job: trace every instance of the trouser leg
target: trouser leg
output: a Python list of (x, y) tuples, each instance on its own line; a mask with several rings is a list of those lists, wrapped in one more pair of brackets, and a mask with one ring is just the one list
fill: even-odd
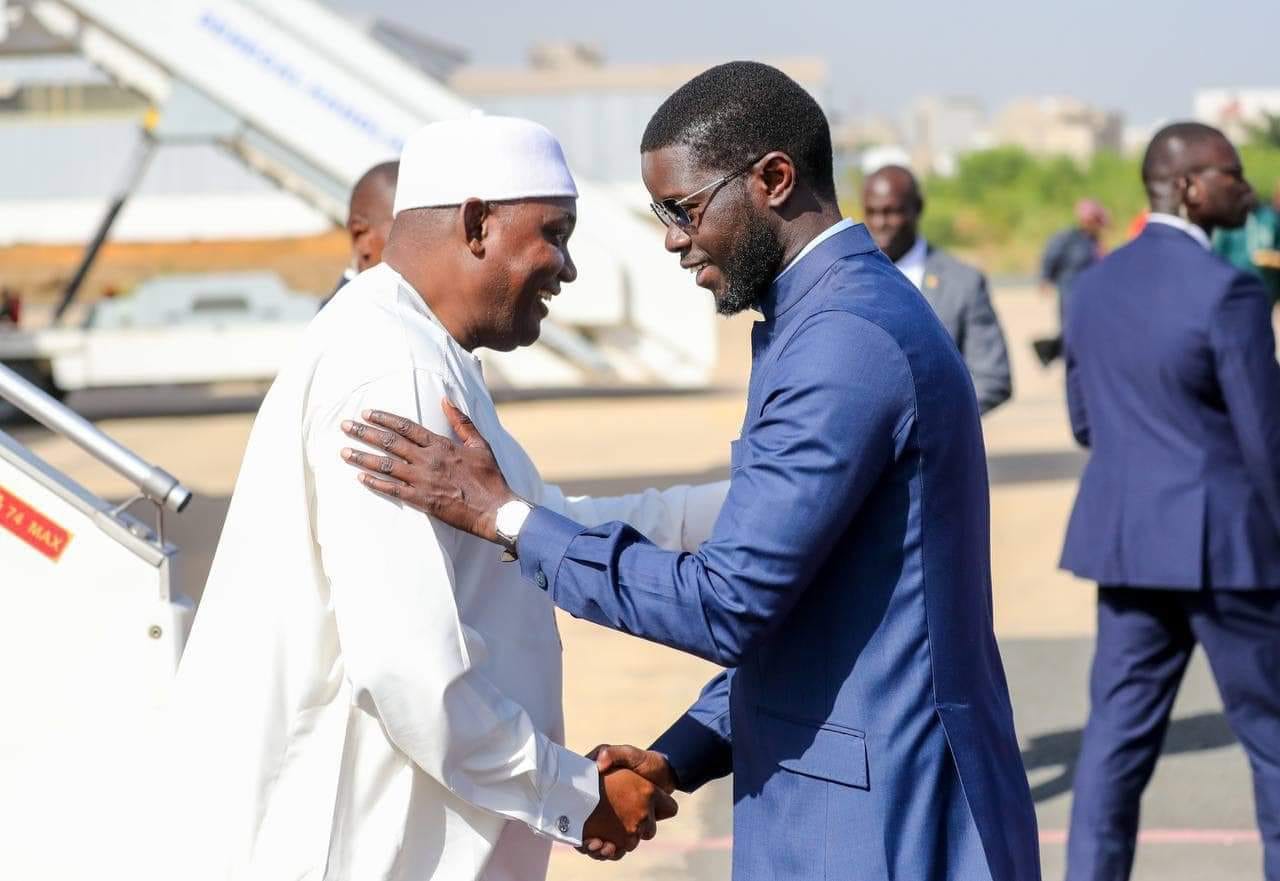
[(1190, 622), (1198, 640), (1203, 644), (1220, 692), (1228, 722), (1246, 751), (1252, 772), (1256, 814), (1264, 851), (1264, 874), (1267, 881), (1280, 881), (1280, 591), (1212, 591), (1201, 596), (1194, 609)]
[(1130, 875), (1135, 850), (1141, 795), (1154, 769), (1167, 729), (1170, 712), (1195, 642), (1182, 605), (1170, 592), (1102, 586), (1098, 592), (1098, 628), (1090, 684), (1090, 712), (1083, 736), (1075, 780), (1067, 854), (1067, 881), (1125, 881)]

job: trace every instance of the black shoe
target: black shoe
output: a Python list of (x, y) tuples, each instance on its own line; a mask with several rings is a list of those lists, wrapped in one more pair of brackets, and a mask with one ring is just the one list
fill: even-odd
[(1032, 340), (1032, 346), (1033, 350), (1042, 367), (1047, 367), (1060, 357), (1062, 353), (1062, 341), (1060, 337)]

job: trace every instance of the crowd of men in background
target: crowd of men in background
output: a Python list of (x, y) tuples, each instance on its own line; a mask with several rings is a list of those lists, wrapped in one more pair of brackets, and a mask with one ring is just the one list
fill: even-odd
[[(1280, 879), (1280, 550), (1280, 379), (1271, 312), (1280, 295), (1280, 181), (1267, 205), (1249, 185), (1239, 154), (1223, 134), (1200, 123), (1177, 123), (1158, 131), (1145, 153), (1141, 176), (1150, 206), (1129, 227), (1129, 242), (1106, 256), (1101, 238), (1111, 219), (1102, 204), (1086, 197), (1075, 205), (1075, 223), (1049, 240), (1040, 264), (1040, 289), (1057, 293), (1059, 332), (1031, 344), (1043, 367), (1064, 356), (1069, 414), (1075, 439), (1090, 452), (1065, 538), (1060, 566), (1098, 585), (1095, 656), (1089, 685), (1090, 705), (1074, 782), (1067, 881), (1124, 881), (1133, 869), (1141, 796), (1160, 755), (1175, 696), (1194, 648), (1203, 645), (1221, 694), (1227, 719), (1249, 757), (1267, 881)], [(890, 166), (866, 176), (862, 194), (865, 221), (877, 244), (932, 305), (965, 357), (983, 413), (1007, 399), (1012, 392), (1005, 343), (981, 273), (927, 243), (917, 228), (926, 201), (908, 170)]]

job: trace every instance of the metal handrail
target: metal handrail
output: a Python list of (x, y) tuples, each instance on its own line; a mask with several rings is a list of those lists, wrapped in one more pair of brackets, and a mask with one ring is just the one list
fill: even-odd
[(175, 512), (183, 511), (193, 494), (173, 476), (162, 469), (146, 462), (108, 436), (87, 420), (28, 381), (7, 366), (0, 364), (0, 396), (48, 428), (73, 442), (137, 487), (146, 497)]

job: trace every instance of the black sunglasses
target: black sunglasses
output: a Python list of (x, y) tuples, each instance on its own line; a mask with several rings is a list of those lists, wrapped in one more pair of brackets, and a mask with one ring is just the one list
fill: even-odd
[(668, 199), (657, 202), (651, 202), (650, 207), (653, 212), (666, 227), (675, 226), (687, 233), (691, 233), (698, 227), (685, 205), (704, 192), (712, 191), (703, 206), (704, 210), (720, 187), (753, 168), (764, 156), (762, 155), (741, 168), (728, 174), (680, 199)]

